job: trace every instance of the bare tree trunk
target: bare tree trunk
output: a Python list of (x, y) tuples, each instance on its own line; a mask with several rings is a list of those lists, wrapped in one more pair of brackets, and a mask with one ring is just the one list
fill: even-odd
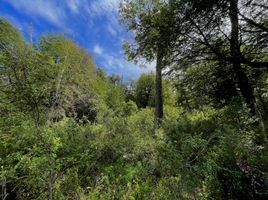
[(233, 59), (233, 69), (242, 95), (251, 111), (255, 116), (256, 112), (255, 109), (255, 105), (254, 94), (253, 89), (249, 82), (249, 80), (245, 73), (245, 72), (241, 65), (240, 55), (241, 55), (240, 49), (239, 34), (239, 30), (238, 9), (238, 0), (230, 0), (229, 15), (230, 15), (231, 27), (231, 38), (230, 45), (231, 55)]
[(157, 129), (159, 127), (161, 123), (161, 119), (163, 118), (163, 103), (162, 86), (162, 76), (163, 54), (159, 52), (157, 53), (156, 70), (156, 88), (155, 105), (155, 115), (156, 125)]

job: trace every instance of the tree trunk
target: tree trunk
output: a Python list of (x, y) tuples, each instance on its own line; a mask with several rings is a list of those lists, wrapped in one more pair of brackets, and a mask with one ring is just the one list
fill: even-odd
[(239, 30), (238, 9), (238, 0), (230, 0), (229, 15), (230, 15), (231, 27), (231, 34), (230, 45), (231, 55), (233, 59), (233, 68), (237, 81), (241, 93), (245, 101), (253, 114), (255, 115), (255, 105), (253, 89), (249, 82), (249, 80), (245, 73), (245, 72), (241, 65), (240, 55), (241, 55), (240, 49), (239, 34)]
[(162, 70), (163, 54), (159, 52), (157, 53), (156, 70), (156, 88), (155, 105), (155, 115), (156, 125), (157, 129), (159, 127), (161, 123), (161, 119), (163, 118), (163, 103), (162, 86)]

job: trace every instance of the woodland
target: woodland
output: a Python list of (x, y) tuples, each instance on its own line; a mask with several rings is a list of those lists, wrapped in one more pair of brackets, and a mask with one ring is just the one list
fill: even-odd
[(49, 33), (44, 34), (34, 43), (27, 41), (19, 30), (4, 18), (0, 19), (0, 200), (7, 200), (66, 200), (70, 199), (93, 200), (159, 200), (193, 199), (202, 200), (247, 200), (268, 199), (268, 0), (124, 0), (119, 7), (120, 22), (125, 29), (133, 35), (133, 40), (125, 41), (123, 45), (127, 59), (139, 65), (145, 65), (151, 62), (155, 62), (155, 71), (141, 74), (138, 80), (124, 81), (120, 75), (106, 74), (104, 70), (95, 64), (94, 59), (87, 51), (63, 34)]

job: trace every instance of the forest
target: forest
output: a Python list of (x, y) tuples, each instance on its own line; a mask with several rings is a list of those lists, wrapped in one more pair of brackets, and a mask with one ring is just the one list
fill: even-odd
[(140, 65), (155, 62), (155, 71), (141, 74), (139, 78), (128, 82), (124, 81), (120, 75), (107, 73), (95, 64), (94, 57), (74, 41), (63, 34), (50, 32), (44, 34), (36, 42), (29, 42), (13, 24), (4, 18), (0, 19), (0, 200), (7, 200), (69, 200), (122, 200), (174, 200), (178, 199), (195, 200), (249, 200), (268, 199), (268, 0), (125, 0), (119, 6), (120, 23), (134, 37), (122, 43), (127, 59)]

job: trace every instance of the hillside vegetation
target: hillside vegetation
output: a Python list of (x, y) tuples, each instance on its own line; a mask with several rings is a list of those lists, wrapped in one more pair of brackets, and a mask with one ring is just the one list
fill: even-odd
[[(258, 17), (250, 18), (243, 11), (245, 0), (236, 5), (237, 0), (207, 1), (180, 1), (128, 1), (120, 7), (121, 20), (129, 31), (135, 31), (135, 43), (124, 43), (126, 53), (130, 60), (138, 61), (142, 58), (149, 62), (156, 59), (156, 74), (152, 72), (143, 74), (136, 80), (125, 83), (119, 75), (108, 75), (94, 63), (92, 56), (64, 35), (51, 33), (43, 35), (34, 45), (26, 42), (19, 31), (2, 17), (0, 20), (0, 178), (1, 188), (0, 199), (5, 200), (54, 199), (58, 200), (73, 199), (90, 200), (105, 199), (109, 200), (154, 199), (172, 200), (179, 199), (268, 199), (268, 121), (268, 98), (267, 47), (268, 29), (267, 4), (262, 4), (258, 1), (249, 1), (247, 9), (259, 7)], [(238, 21), (238, 12), (237, 8), (241, 9)], [(187, 2), (188, 9), (184, 9)]]

